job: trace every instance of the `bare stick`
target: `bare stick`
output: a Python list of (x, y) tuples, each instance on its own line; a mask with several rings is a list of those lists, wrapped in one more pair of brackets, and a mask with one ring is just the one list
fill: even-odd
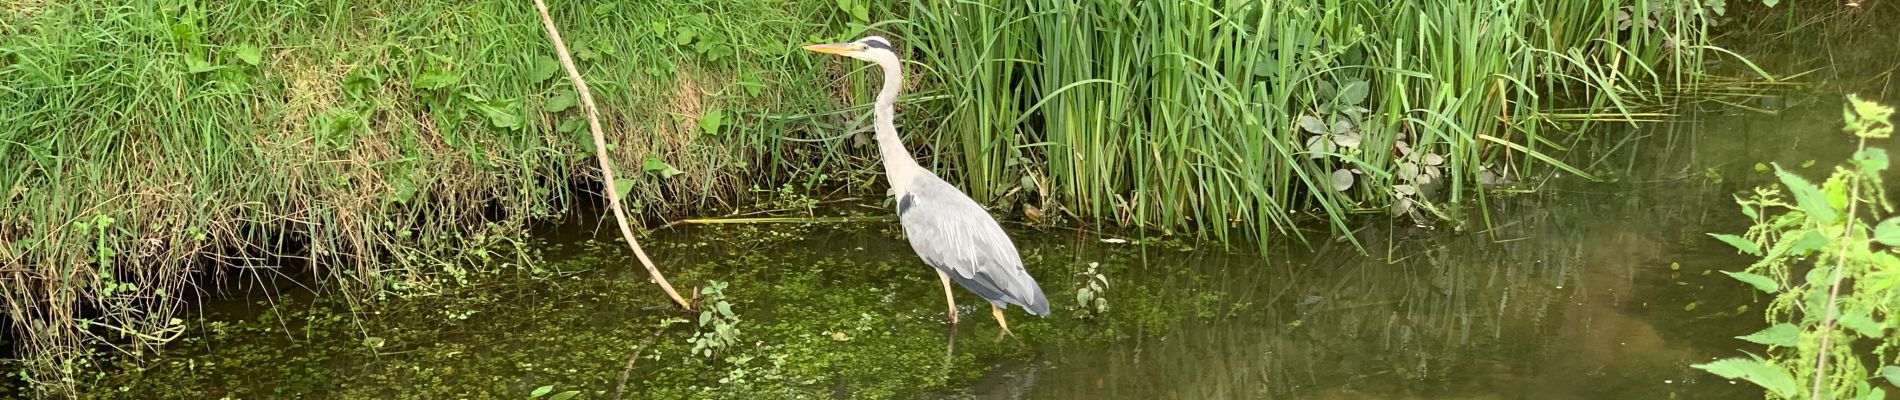
[(623, 208), (615, 177), (615, 173), (608, 156), (606, 140), (598, 120), (598, 112), (589, 90), (572, 59), (566, 46), (551, 18), (543, 0), (534, 0), (546, 31), (555, 48), (555, 52), (569, 79), (576, 89), (580, 101), (586, 114), (590, 130), (592, 134), (609, 204), (623, 238), (655, 282), (659, 284), (669, 297), (683, 308), (691, 308), (690, 304), (682, 298), (644, 252), (636, 240), (635, 236), (628, 223), (626, 213)]
[(659, 328), (654, 330), (650, 336), (637, 346), (626, 362), (622, 372), (619, 374), (614, 397), (616, 399), (624, 399), (624, 391), (627, 381), (636, 362), (645, 349), (649, 347), (667, 328), (671, 324), (663, 323)]

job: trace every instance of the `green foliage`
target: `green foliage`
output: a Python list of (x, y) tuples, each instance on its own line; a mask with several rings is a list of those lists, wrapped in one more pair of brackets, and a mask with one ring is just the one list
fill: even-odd
[(1109, 287), (1106, 277), (1098, 271), (1099, 263), (1090, 261), (1086, 270), (1077, 274), (1085, 281), (1076, 288), (1076, 298), (1079, 314), (1083, 317), (1100, 316), (1108, 311), (1107, 291)]
[[(284, 270), (355, 298), (434, 294), (494, 271), (468, 260), (514, 261), (520, 248), (497, 238), (518, 237), (532, 221), (565, 217), (576, 196), (573, 184), (595, 179), (594, 144), (533, 7), (510, 1), (417, 1), (283, 2), (248, 0), (195, 2), (81, 0), (31, 3), (31, 18), (0, 12), (0, 174), (0, 274), (0, 306), (24, 336), (8, 345), (34, 361), (21, 373), (51, 383), (88, 370), (88, 348), (141, 356), (175, 335), (174, 314), (188, 309), (179, 294), (196, 281), (293, 259), (308, 270)], [(751, 123), (757, 109), (813, 111), (833, 107), (824, 63), (785, 55), (816, 34), (840, 29), (832, 3), (743, 0), (716, 3), (671, 1), (550, 4), (598, 104), (610, 154), (622, 168), (624, 197), (647, 206), (637, 213), (648, 216), (726, 202), (754, 184), (773, 186), (813, 171), (847, 171), (843, 150), (780, 140), (817, 127), (794, 122)], [(712, 111), (720, 116), (668, 127), (669, 115)], [(71, 227), (101, 215), (116, 220), (105, 228), (78, 233)], [(642, 162), (656, 155), (669, 166), (641, 173)], [(675, 44), (677, 33), (691, 31), (693, 40)], [(748, 76), (744, 91), (728, 80)], [(30, 288), (58, 289), (54, 298)]]
[[(565, 400), (573, 398), (581, 393), (577, 390), (570, 390), (557, 393), (553, 393), (554, 385), (544, 385), (536, 388), (530, 392), (529, 399), (542, 399), (545, 395), (547, 400)], [(552, 392), (553, 396), (547, 396)]]
[(701, 309), (696, 325), (698, 329), (688, 340), (693, 346), (691, 352), (708, 357), (738, 344), (740, 332), (736, 326), (742, 321), (732, 310), (732, 306), (724, 292), (729, 284), (719, 281), (709, 281), (700, 290), (699, 304)]
[(1755, 383), (1767, 389), (1771, 394), (1782, 397), (1794, 397), (1798, 387), (1794, 379), (1787, 370), (1759, 359), (1730, 358), (1694, 366), (1728, 379), (1740, 379)]
[[(1295, 218), (1321, 217), (1343, 231), (1354, 213), (1386, 212), (1421, 217), (1420, 209), (1452, 219), (1432, 203), (1463, 204), (1481, 187), (1510, 183), (1518, 173), (1551, 167), (1590, 177), (1550, 156), (1573, 130), (1601, 121), (1632, 121), (1646, 117), (1638, 109), (1675, 84), (1690, 88), (1701, 72), (1711, 14), (1699, 2), (1665, 1), (1618, 3), (1511, 0), (1459, 1), (1267, 1), (1126, 3), (1088, 0), (1049, 0), (1026, 2), (911, 2), (899, 35), (946, 92), (947, 120), (933, 143), (939, 170), (981, 202), (1041, 202), (1085, 218), (1151, 228), (1190, 231), (1223, 238), (1289, 233)], [(1611, 31), (1619, 16), (1641, 15), (1641, 21)], [(1558, 107), (1584, 107), (1581, 112), (1557, 112)]]
[(1792, 172), (1775, 167), (1782, 188), (1758, 188), (1751, 197), (1736, 200), (1753, 224), (1744, 235), (1712, 235), (1759, 260), (1742, 271), (1723, 272), (1774, 296), (1765, 312), (1771, 327), (1737, 338), (1768, 346), (1767, 357), (1731, 358), (1694, 366), (1727, 378), (1746, 380), (1767, 389), (1768, 397), (1794, 399), (1877, 399), (1886, 396), (1874, 379), (1893, 379), (1900, 354), (1900, 336), (1888, 334), (1900, 324), (1900, 288), (1900, 250), (1892, 243), (1894, 218), (1881, 219), (1895, 212), (1878, 177), (1887, 168), (1886, 151), (1869, 147), (1868, 140), (1889, 136), (1892, 109), (1851, 95), (1845, 116), (1847, 130), (1861, 141), (1849, 164), (1839, 167), (1819, 186)]

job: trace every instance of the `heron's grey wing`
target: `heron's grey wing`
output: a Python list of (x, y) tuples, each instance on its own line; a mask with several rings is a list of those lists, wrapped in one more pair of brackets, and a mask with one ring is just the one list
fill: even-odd
[(927, 263), (946, 272), (966, 288), (993, 302), (1000, 301), (1021, 306), (1037, 315), (1047, 315), (1048, 303), (1041, 289), (1023, 267), (1017, 250), (999, 224), (978, 204), (952, 186), (931, 174), (923, 174), (914, 179), (911, 186), (898, 200), (900, 221), (913, 248)]

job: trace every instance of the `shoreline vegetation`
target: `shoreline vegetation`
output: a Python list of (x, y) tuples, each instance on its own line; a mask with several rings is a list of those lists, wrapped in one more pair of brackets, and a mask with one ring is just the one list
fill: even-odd
[[(880, 196), (867, 139), (871, 73), (837, 61), (799, 53), (799, 45), (886, 31), (917, 66), (900, 105), (900, 129), (927, 164), (1001, 215), (1052, 224), (1089, 224), (1260, 244), (1282, 237), (1298, 240), (1295, 221), (1322, 220), (1339, 233), (1359, 214), (1483, 223), (1460, 209), (1485, 202), (1483, 187), (1521, 182), (1555, 171), (1590, 176), (1556, 160), (1592, 127), (1664, 119), (1667, 103), (1694, 93), (1712, 59), (1740, 60), (1710, 44), (1717, 22), (1736, 12), (1694, 2), (1382, 1), (1235, 2), (1231, 4), (1088, 2), (913, 2), (892, 6), (861, 0), (798, 2), (665, 0), (557, 2), (549, 10), (595, 94), (619, 193), (637, 220), (748, 209), (796, 194)], [(361, 300), (446, 293), (466, 284), (472, 268), (495, 268), (532, 259), (520, 238), (533, 225), (567, 217), (605, 190), (581, 109), (529, 2), (433, 0), (285, 1), (0, 2), (0, 188), (0, 298), (18, 377), (45, 395), (69, 395), (99, 357), (136, 357), (180, 337), (190, 300), (217, 294), (216, 282), (246, 269), (296, 266), (334, 293)]]

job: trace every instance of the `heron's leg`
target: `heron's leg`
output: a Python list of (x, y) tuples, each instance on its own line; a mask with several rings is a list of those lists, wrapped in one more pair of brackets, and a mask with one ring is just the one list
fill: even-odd
[(947, 305), (947, 314), (951, 324), (957, 324), (959, 317), (954, 302), (954, 298), (952, 293), (951, 282), (948, 276), (944, 271), (939, 269), (937, 272), (940, 277), (943, 287)]
[(996, 339), (1000, 341), (1004, 336), (1008, 336), (1014, 338), (1015, 336), (1008, 328), (1003, 309), (992, 304), (992, 313), (1001, 328), (1001, 331)]

